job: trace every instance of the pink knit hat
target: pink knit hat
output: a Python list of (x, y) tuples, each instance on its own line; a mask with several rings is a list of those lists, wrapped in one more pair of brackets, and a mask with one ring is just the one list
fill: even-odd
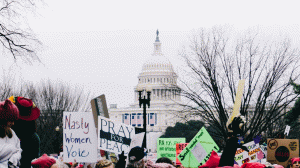
[(19, 117), (19, 111), (16, 105), (11, 102), (10, 100), (6, 99), (5, 101), (1, 102), (0, 103), (0, 120), (4, 120), (11, 121), (17, 120)]
[(248, 163), (244, 163), (241, 167), (242, 168), (264, 168), (267, 167), (263, 164), (256, 162), (251, 162), (253, 163), (246, 162)]

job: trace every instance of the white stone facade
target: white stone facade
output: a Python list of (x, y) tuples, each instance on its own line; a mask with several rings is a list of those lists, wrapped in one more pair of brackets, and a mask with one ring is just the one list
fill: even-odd
[(113, 120), (132, 125), (133, 126), (143, 128), (143, 108), (139, 108), (139, 97), (137, 89), (138, 87), (142, 88), (151, 87), (151, 95), (150, 108), (147, 107), (146, 111), (147, 113), (147, 147), (150, 152), (156, 152), (156, 143), (157, 139), (163, 134), (168, 126), (174, 126), (176, 122), (180, 121), (180, 119), (175, 117), (174, 113), (175, 113), (182, 108), (177, 103), (181, 103), (181, 99), (179, 95), (180, 90), (177, 86), (177, 76), (173, 69), (173, 66), (167, 58), (163, 56), (161, 49), (161, 45), (157, 31), (157, 36), (154, 45), (154, 52), (144, 64), (142, 68), (142, 72), (138, 76), (138, 80), (137, 85), (134, 89), (135, 96), (134, 103), (127, 108), (110, 108), (109, 110), (110, 118)]

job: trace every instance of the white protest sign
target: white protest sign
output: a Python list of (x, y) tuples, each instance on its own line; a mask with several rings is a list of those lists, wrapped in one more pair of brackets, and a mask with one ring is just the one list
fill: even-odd
[(64, 112), (63, 115), (63, 158), (64, 162), (73, 162), (75, 158), (76, 162), (97, 162), (97, 140), (96, 131), (95, 127), (92, 113), (84, 112)]
[(125, 155), (129, 155), (128, 154), (130, 150), (130, 144), (132, 139), (135, 135), (135, 128), (129, 125), (114, 121), (104, 117), (100, 116), (98, 116), (98, 149), (100, 149), (118, 154), (121, 154), (123, 150)]
[(245, 151), (242, 149), (238, 148), (235, 155), (235, 161), (241, 166), (243, 163), (248, 162), (256, 162), (261, 159), (262, 159), (260, 155), (263, 154), (260, 148), (259, 144), (255, 144), (254, 141), (252, 141), (243, 145), (244, 146), (248, 148), (249, 152)]
[(145, 132), (140, 132), (142, 133), (136, 134), (135, 135), (132, 139), (130, 146), (130, 149), (137, 146), (142, 147), (143, 140), (144, 138)]
[(289, 136), (288, 135), (290, 130), (290, 126), (288, 125), (286, 125), (286, 128), (284, 134), (285, 135)]

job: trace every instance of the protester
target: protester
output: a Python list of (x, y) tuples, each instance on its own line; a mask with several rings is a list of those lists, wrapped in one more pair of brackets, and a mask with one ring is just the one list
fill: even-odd
[(292, 158), (291, 161), (291, 168), (299, 168), (300, 164), (300, 158), (299, 157), (297, 158)]
[(145, 166), (145, 162), (143, 158), (144, 158), (145, 154), (144, 149), (142, 148), (137, 146), (137, 147), (132, 148), (129, 153), (128, 156), (129, 163), (128, 163), (126, 168), (144, 168)]
[[(154, 163), (150, 160), (147, 160), (146, 167), (149, 168), (175, 168), (175, 167), (170, 159), (168, 160), (164, 158), (163, 159), (159, 158), (162, 159), (158, 162)], [(171, 163), (169, 162), (170, 160), (171, 162)]]
[(110, 161), (106, 159), (98, 161), (98, 163), (97, 163), (95, 168), (114, 168), (114, 164)]
[(40, 155), (40, 141), (39, 137), (36, 132), (36, 121), (35, 121), (40, 115), (40, 111), (36, 106), (31, 99), (29, 99), (22, 97), (15, 97), (13, 96), (9, 98), (18, 108), (20, 113), (19, 119), (17, 120), (12, 128), (16, 133), (16, 134), (19, 138), (21, 143), (21, 147), (23, 151), (20, 163), (21, 162), (20, 168), (29, 168), (32, 160), (39, 157)]
[(167, 163), (173, 165), (173, 164), (172, 160), (166, 157), (160, 157), (162, 158), (158, 158), (156, 161), (156, 163)]
[(229, 124), (228, 129), (228, 134), (229, 136), (226, 142), (226, 145), (223, 152), (219, 163), (219, 167), (228, 166), (234, 166), (234, 159), (237, 148), (240, 148), (244, 150), (249, 152), (249, 150), (245, 147), (239, 144), (238, 145), (238, 141), (237, 134), (238, 134), (242, 133), (241, 126), (242, 125), (244, 124), (244, 120), (243, 116), (238, 116), (233, 119), (232, 123)]
[(19, 139), (16, 134), (11, 128), (11, 127), (18, 118), (19, 116), (19, 111), (17, 107), (9, 100), (5, 100), (4, 102), (0, 102), (0, 167), (18, 167), (21, 156), (22, 149), (20, 147), (20, 143)]

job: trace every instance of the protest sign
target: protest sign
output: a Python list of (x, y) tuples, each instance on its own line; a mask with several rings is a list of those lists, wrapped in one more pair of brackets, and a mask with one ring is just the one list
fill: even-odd
[(108, 110), (107, 108), (106, 99), (104, 94), (101, 95), (91, 100), (92, 111), (93, 113), (96, 129), (98, 126), (98, 116), (103, 116), (107, 118), (109, 118)]
[(286, 129), (285, 130), (284, 135), (288, 136), (289, 135), (290, 127), (289, 125), (286, 125)]
[(292, 158), (297, 157), (299, 157), (299, 140), (297, 139), (267, 139), (267, 161), (273, 164), (279, 164), (285, 167), (288, 165), (288, 161)]
[(232, 114), (230, 116), (228, 120), (226, 125), (228, 126), (233, 120), (234, 118), (235, 117), (239, 115), (240, 115), (239, 109), (240, 109), (243, 93), (245, 83), (245, 79), (241, 79), (240, 81), (239, 79), (237, 92), (236, 94), (235, 101)]
[(264, 158), (264, 155), (260, 148), (260, 146), (257, 142), (257, 144), (253, 141), (250, 142), (243, 145), (244, 146), (248, 148), (249, 152), (242, 150), (244, 149), (238, 148), (235, 155), (235, 161), (241, 166), (243, 163), (248, 162), (256, 162)]
[(101, 149), (106, 151), (113, 152), (117, 154), (121, 154), (123, 150), (125, 155), (128, 155), (130, 148), (129, 149), (132, 138), (135, 136), (135, 128), (129, 125), (114, 121), (104, 117), (100, 116), (98, 116), (98, 149)]
[(136, 134), (135, 135), (132, 139), (130, 145), (130, 149), (137, 146), (142, 147), (142, 145), (144, 138), (145, 132), (140, 132), (142, 133)]
[(176, 146), (176, 165), (182, 165), (180, 161), (179, 161), (177, 157), (178, 157), (178, 156), (182, 151), (188, 144), (189, 143), (177, 143)]
[(97, 162), (97, 139), (95, 127), (93, 118), (92, 113), (84, 112), (64, 112), (63, 115), (63, 158), (64, 162), (73, 162), (75, 158), (76, 162)]
[(200, 130), (181, 153), (177, 157), (184, 167), (192, 167), (192, 168), (200, 166), (204, 164), (208, 160), (210, 156), (212, 151), (214, 150), (217, 152), (219, 149), (218, 145), (216, 144), (209, 134), (205, 128), (206, 127), (202, 127)]
[(186, 141), (186, 139), (184, 138), (158, 138), (157, 141), (157, 158), (166, 157), (170, 159), (175, 162), (176, 160), (176, 144), (179, 143), (185, 143)]

